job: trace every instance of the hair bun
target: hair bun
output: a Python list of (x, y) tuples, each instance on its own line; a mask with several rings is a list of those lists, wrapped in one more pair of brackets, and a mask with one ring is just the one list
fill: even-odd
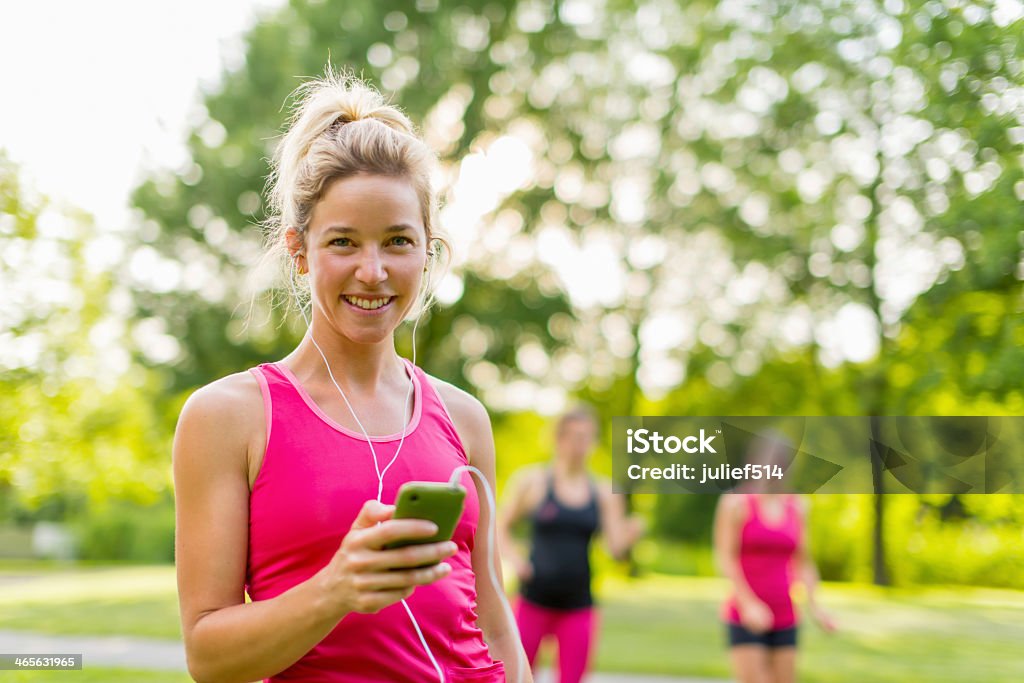
[(331, 125), (338, 128), (346, 124), (369, 120), (375, 120), (399, 132), (414, 135), (415, 131), (411, 121), (396, 107), (387, 103), (382, 95), (374, 88), (355, 78), (342, 76), (336, 78), (321, 92), (332, 100), (331, 104), (335, 114)]

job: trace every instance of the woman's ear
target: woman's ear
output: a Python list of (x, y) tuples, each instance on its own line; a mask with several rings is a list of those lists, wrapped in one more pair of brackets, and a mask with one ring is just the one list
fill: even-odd
[(286, 244), (289, 255), (295, 266), (297, 271), (301, 274), (308, 272), (305, 255), (304, 236), (295, 227), (288, 227), (285, 232), (285, 236)]
[(427, 247), (427, 256), (428, 264), (432, 264), (439, 261), (443, 249), (445, 245), (444, 241), (438, 238), (434, 237), (429, 240)]

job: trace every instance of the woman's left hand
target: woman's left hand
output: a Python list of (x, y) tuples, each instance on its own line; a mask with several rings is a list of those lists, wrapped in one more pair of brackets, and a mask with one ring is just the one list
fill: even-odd
[(832, 615), (826, 610), (814, 604), (810, 609), (811, 615), (815, 622), (827, 633), (834, 633), (838, 627)]

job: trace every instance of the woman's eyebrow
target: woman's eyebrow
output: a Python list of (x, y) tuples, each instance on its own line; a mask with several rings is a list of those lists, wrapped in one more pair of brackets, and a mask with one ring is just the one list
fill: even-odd
[[(344, 226), (330, 226), (325, 231), (325, 235), (335, 233), (346, 234), (358, 233), (359, 231), (355, 228)], [(402, 223), (390, 226), (385, 229), (385, 233), (396, 233), (408, 231), (415, 231), (412, 225)]]

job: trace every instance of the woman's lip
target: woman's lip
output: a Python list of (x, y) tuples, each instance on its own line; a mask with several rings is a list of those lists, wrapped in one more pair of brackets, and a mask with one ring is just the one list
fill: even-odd
[(375, 309), (366, 309), (351, 303), (348, 299), (348, 297), (353, 295), (342, 295), (341, 299), (347, 306), (363, 314), (370, 315), (377, 314), (386, 310), (393, 304), (396, 298), (395, 296), (357, 297), (353, 297), (367, 300), (388, 299), (387, 303)]

